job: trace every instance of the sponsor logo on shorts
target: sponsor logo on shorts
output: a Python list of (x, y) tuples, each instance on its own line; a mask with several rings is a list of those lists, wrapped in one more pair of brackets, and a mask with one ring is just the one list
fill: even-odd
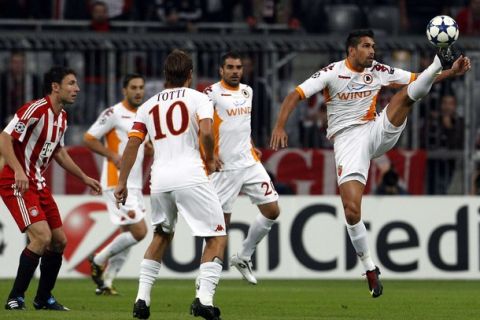
[(342, 165), (339, 165), (337, 169), (337, 173), (339, 177), (340, 176), (342, 175), (343, 167)]
[(38, 208), (35, 206), (30, 208), (29, 207), (28, 211), (30, 215), (30, 216), (34, 217), (38, 216), (39, 212)]
[(224, 227), (223, 226), (219, 224), (219, 226), (218, 224), (215, 230), (217, 232), (219, 232), (224, 231)]
[(24, 131), (26, 127), (25, 123), (21, 122), (17, 122), (17, 124), (16, 124), (14, 129), (16, 133), (22, 134)]

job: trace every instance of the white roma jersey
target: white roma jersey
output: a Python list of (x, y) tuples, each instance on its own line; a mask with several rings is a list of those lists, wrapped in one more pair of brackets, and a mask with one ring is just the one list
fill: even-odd
[(411, 82), (415, 79), (415, 74), (401, 69), (395, 69), (389, 66), (374, 61), (372, 67), (366, 69), (360, 73), (353, 70), (346, 59), (345, 60), (333, 63), (315, 73), (308, 79), (298, 86), (296, 89), (302, 98), (307, 98), (323, 90), (327, 109), (328, 121), (327, 138), (331, 138), (339, 131), (349, 127), (365, 123), (376, 118), (376, 102), (380, 89), (384, 86), (392, 84), (398, 84), (405, 85)]
[(142, 139), (148, 134), (152, 140), (154, 148), (154, 160), (151, 173), (151, 192), (155, 193), (171, 191), (209, 182), (199, 148), (199, 120), (206, 119), (213, 119), (213, 106), (209, 98), (204, 94), (190, 88), (182, 87), (180, 88), (166, 89), (146, 101), (138, 110), (134, 125), (128, 136), (137, 136)]
[(252, 88), (244, 84), (239, 84), (239, 87), (234, 88), (222, 81), (220, 81), (205, 89), (204, 92), (211, 98), (215, 108), (214, 121), (215, 143), (215, 152), (223, 162), (223, 166), (222, 170), (230, 170), (248, 167), (254, 165), (259, 160), (254, 151), (251, 141), (251, 130)]
[[(105, 146), (117, 154), (122, 155), (128, 141), (128, 133), (133, 125), (137, 109), (128, 108), (126, 102), (123, 101), (102, 112), (94, 124), (87, 130), (87, 140), (89, 135), (99, 140), (104, 138)], [(144, 144), (142, 144), (139, 149), (137, 158), (127, 182), (127, 188), (143, 189), (143, 172), (142, 167), (144, 155)], [(118, 176), (119, 172), (114, 163), (105, 157), (103, 161), (101, 180), (102, 188), (107, 189), (114, 188), (118, 183)]]

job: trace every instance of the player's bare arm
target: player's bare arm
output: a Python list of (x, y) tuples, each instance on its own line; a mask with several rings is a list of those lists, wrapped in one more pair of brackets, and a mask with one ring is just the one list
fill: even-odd
[(300, 95), (297, 91), (293, 91), (285, 98), (281, 106), (281, 109), (279, 114), (275, 125), (272, 131), (272, 135), (270, 143), (270, 147), (275, 150), (278, 150), (279, 147), (284, 148), (288, 146), (288, 137), (284, 129), (287, 121), (291, 113), (301, 99)]
[(78, 178), (86, 185), (90, 187), (95, 194), (101, 194), (101, 187), (100, 183), (96, 180), (86, 175), (83, 171), (73, 160), (68, 153), (65, 148), (61, 147), (54, 155), (54, 158), (58, 164), (68, 172), (72, 174)]
[(29, 181), (23, 169), (14, 152), (13, 147), (13, 139), (7, 132), (2, 132), (0, 135), (0, 152), (3, 156), (7, 164), (14, 170), (15, 174), (15, 185), (18, 191), (22, 193), (28, 190), (29, 185)]
[(134, 136), (130, 137), (123, 153), (123, 158), (122, 158), (120, 171), (118, 183), (115, 189), (114, 194), (117, 201), (117, 208), (120, 203), (124, 205), (126, 201), (128, 195), (128, 191), (126, 186), (129, 174), (137, 158), (138, 150), (140, 146), (143, 141), (138, 137)]
[(471, 69), (471, 62), (469, 58), (462, 55), (458, 58), (457, 58), (450, 69), (442, 71), (442, 73), (437, 77), (435, 82), (437, 82), (453, 77), (461, 76), (463, 75)]
[(214, 139), (212, 125), (212, 119), (205, 118), (199, 121), (200, 135), (200, 139), (204, 149), (206, 162), (207, 166), (207, 173), (209, 174), (218, 170), (217, 163), (214, 156)]
[(114, 163), (114, 165), (118, 168), (120, 168), (121, 164), (121, 156), (104, 146), (104, 144), (93, 136), (87, 133), (84, 135), (84, 139), (83, 141), (85, 145), (86, 146), (91, 150), (96, 153), (105, 157)]

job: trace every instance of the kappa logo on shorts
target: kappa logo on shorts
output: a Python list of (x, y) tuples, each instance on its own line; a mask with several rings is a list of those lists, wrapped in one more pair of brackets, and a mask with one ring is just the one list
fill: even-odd
[(28, 211), (30, 215), (30, 216), (34, 217), (38, 216), (39, 212), (38, 208), (35, 206), (34, 206), (30, 208), (29, 207)]
[(337, 172), (338, 176), (341, 176), (342, 175), (343, 167), (344, 166), (340, 165), (337, 167)]
[(223, 226), (219, 224), (219, 226), (218, 224), (215, 230), (215, 232), (219, 232), (224, 231), (224, 227)]
[(16, 133), (22, 134), (24, 131), (26, 127), (25, 123), (21, 122), (17, 122), (17, 124), (16, 124), (14, 129)]

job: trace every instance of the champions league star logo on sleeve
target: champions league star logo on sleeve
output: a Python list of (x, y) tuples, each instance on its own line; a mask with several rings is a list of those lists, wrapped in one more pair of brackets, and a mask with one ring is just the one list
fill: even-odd
[(14, 131), (20, 134), (23, 133), (26, 127), (26, 125), (22, 122), (19, 121), (15, 126), (14, 130), (16, 130)]

